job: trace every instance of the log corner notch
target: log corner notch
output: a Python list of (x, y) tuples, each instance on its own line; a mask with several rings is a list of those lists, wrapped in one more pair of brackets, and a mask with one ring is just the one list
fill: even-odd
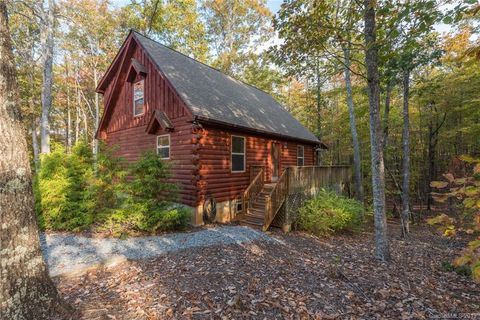
[(147, 126), (146, 131), (149, 134), (155, 134), (160, 129), (168, 131), (173, 131), (174, 129), (173, 123), (171, 121), (166, 114), (162, 111), (158, 110), (154, 110), (150, 119)]

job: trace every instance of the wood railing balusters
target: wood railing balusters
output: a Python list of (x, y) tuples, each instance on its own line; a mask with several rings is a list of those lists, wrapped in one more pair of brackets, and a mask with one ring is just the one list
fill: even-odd
[(289, 170), (287, 167), (277, 181), (273, 189), (270, 194), (266, 196), (265, 203), (265, 216), (263, 228), (263, 231), (265, 231), (269, 228), (275, 217), (278, 212), (285, 201), (288, 194), (288, 182)]
[(248, 212), (248, 208), (252, 206), (253, 203), (262, 189), (264, 185), (264, 174), (263, 169), (260, 169), (260, 170), (247, 188), (243, 194), (242, 204), (242, 208), (243, 214), (247, 214)]

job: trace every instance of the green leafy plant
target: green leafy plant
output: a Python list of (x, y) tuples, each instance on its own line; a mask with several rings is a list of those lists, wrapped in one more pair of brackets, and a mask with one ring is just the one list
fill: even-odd
[(147, 152), (128, 168), (124, 160), (115, 156), (115, 149), (102, 145), (94, 166), (92, 151), (85, 142), (78, 142), (70, 154), (66, 154), (63, 148), (58, 148), (50, 154), (42, 156), (40, 168), (34, 180), (34, 186), (37, 203), (36, 207), (41, 228), (48, 230), (78, 231), (90, 228), (96, 231), (107, 231), (119, 236), (140, 231), (146, 232), (179, 230), (185, 228), (190, 221), (191, 213), (188, 208), (174, 204), (178, 189), (177, 185), (170, 182), (170, 166), (153, 152)]
[(178, 186), (174, 183), (168, 182), (171, 175), (169, 164), (161, 159), (155, 152), (148, 151), (148, 152), (143, 153), (139, 160), (133, 164), (129, 172), (132, 178), (128, 184), (128, 190), (131, 195), (137, 198), (144, 199), (155, 199), (159, 201), (169, 200), (173, 202), (176, 198), (178, 190)]
[(86, 228), (92, 224), (93, 220), (93, 214), (91, 210), (95, 203), (88, 195), (88, 181), (93, 177), (92, 162), (92, 154), (87, 144), (83, 142), (79, 142), (74, 147), (71, 154), (66, 154), (64, 150), (60, 148), (56, 148), (51, 154), (42, 155), (41, 160), (40, 168), (34, 183), (36, 199), (36, 207), (39, 218), (39, 224), (42, 229), (53, 230), (59, 230), (78, 231)]
[(334, 192), (326, 190), (322, 190), (316, 197), (308, 201), (299, 209), (298, 224), (301, 230), (305, 230), (314, 234), (323, 236), (328, 235), (341, 230), (353, 230), (359, 227), (362, 223), (361, 217), (364, 209), (361, 203), (355, 200), (339, 195)]
[(126, 181), (123, 196), (118, 207), (105, 211), (102, 215), (102, 227), (107, 229), (116, 235), (121, 235), (125, 233), (139, 231), (148, 231), (146, 232), (181, 230), (187, 226), (191, 217), (191, 213), (189, 209), (183, 206), (179, 206), (172, 203), (177, 197), (178, 188), (176, 184), (169, 182), (171, 174), (169, 165), (164, 161), (154, 152), (146, 152), (141, 156), (139, 160), (132, 165), (128, 173), (131, 179)]
[[(439, 192), (432, 192), (432, 197), (439, 202), (444, 202), (451, 198), (457, 199), (463, 206), (463, 222), (461, 227), (456, 220), (445, 214), (429, 219), (426, 223), (439, 226), (438, 229), (446, 236), (455, 236), (458, 229), (470, 234), (480, 233), (480, 160), (467, 156), (460, 156), (461, 160), (472, 166), (472, 175), (459, 178), (455, 178), (452, 173), (448, 173), (443, 175), (446, 181), (431, 181), (431, 187), (438, 189)], [(453, 266), (458, 269), (467, 268), (475, 281), (480, 282), (480, 235), (475, 240), (471, 241), (458, 258), (453, 261)]]

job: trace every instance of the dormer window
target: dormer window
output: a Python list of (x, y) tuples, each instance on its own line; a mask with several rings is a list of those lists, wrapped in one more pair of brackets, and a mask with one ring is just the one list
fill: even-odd
[(133, 113), (135, 117), (138, 116), (142, 115), (144, 112), (145, 105), (144, 100), (144, 81), (143, 79), (138, 81), (133, 84)]

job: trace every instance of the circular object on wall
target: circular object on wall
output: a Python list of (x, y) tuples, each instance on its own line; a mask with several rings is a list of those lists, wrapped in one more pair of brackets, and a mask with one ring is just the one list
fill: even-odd
[(215, 221), (216, 215), (216, 201), (214, 197), (212, 196), (207, 196), (207, 197), (204, 202), (203, 207), (203, 218), (205, 223), (212, 223)]

